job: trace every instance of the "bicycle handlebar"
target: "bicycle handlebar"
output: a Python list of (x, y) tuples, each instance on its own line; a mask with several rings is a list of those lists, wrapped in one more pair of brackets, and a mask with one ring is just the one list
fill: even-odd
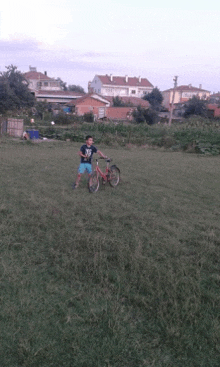
[(100, 158), (96, 158), (96, 161), (98, 161), (98, 159), (105, 159), (106, 162), (110, 162), (113, 160), (110, 158), (98, 157)]

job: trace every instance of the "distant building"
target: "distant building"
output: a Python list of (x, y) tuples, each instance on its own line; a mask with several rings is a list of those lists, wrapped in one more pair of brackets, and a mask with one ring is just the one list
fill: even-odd
[(214, 104), (220, 104), (220, 92), (215, 93), (211, 94), (209, 99), (209, 103)]
[(36, 100), (38, 101), (46, 101), (55, 104), (65, 104), (70, 101), (78, 99), (84, 96), (84, 94), (77, 92), (60, 90), (58, 91), (49, 91), (41, 90), (35, 93)]
[(29, 70), (29, 72), (24, 73), (24, 77), (25, 77), (29, 84), (29, 88), (34, 94), (39, 91), (41, 90), (48, 91), (58, 91), (62, 90), (62, 88), (59, 81), (56, 80), (47, 76), (47, 72), (45, 71), (44, 73), (38, 72), (36, 67), (31, 67), (30, 65)]
[(84, 94), (78, 92), (68, 91), (64, 91), (62, 88), (61, 83), (53, 78), (48, 77), (46, 70), (44, 73), (38, 72), (36, 67), (29, 66), (29, 72), (24, 73), (24, 76), (28, 82), (28, 86), (31, 91), (35, 96), (37, 101), (44, 101), (49, 102), (53, 104), (64, 104), (74, 99), (77, 99), (83, 96)]
[(128, 77), (127, 75), (123, 77), (121, 76), (113, 76), (112, 74), (108, 75), (96, 75), (95, 76), (92, 82), (89, 82), (88, 89), (89, 92), (95, 92), (100, 94), (104, 96), (114, 96), (112, 97), (121, 96), (119, 97), (126, 96), (131, 96), (140, 98), (149, 93), (153, 90), (153, 85), (146, 78), (136, 77)]
[(211, 118), (219, 118), (220, 116), (220, 108), (219, 103), (216, 104), (212, 103), (214, 104), (209, 104), (207, 105), (208, 113), (208, 117)]
[(82, 116), (87, 113), (91, 113), (94, 115), (95, 119), (99, 119), (107, 117), (106, 116), (106, 108), (110, 106), (110, 102), (106, 99), (100, 95), (96, 93), (89, 93), (76, 100), (72, 100), (71, 102), (67, 104), (78, 116)]
[[(210, 96), (210, 91), (204, 90), (200, 84), (199, 88), (195, 87), (193, 87), (190, 83), (189, 85), (185, 85), (177, 86), (175, 89), (174, 101), (174, 105), (177, 104), (181, 104), (186, 102), (194, 96), (207, 100)], [(172, 88), (162, 92), (163, 100), (162, 105), (169, 110), (171, 106), (173, 98), (174, 88)]]

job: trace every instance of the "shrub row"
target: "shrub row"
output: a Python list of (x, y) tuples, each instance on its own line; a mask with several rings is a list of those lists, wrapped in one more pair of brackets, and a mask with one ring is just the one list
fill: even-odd
[(183, 124), (174, 124), (170, 127), (166, 125), (156, 125), (150, 126), (146, 124), (132, 125), (127, 125), (120, 124), (116, 125), (112, 124), (102, 124), (98, 123), (82, 124), (77, 124), (73, 127), (63, 128), (55, 126), (45, 127), (41, 127), (39, 128), (41, 136), (52, 139), (65, 140), (69, 139), (70, 141), (83, 142), (87, 134), (93, 134), (96, 143), (103, 143), (109, 145), (114, 145), (124, 146), (128, 144), (157, 146), (175, 150), (181, 150), (203, 154), (210, 154), (215, 155), (220, 153), (220, 127), (219, 122), (201, 121), (197, 119), (193, 124), (193, 119)]

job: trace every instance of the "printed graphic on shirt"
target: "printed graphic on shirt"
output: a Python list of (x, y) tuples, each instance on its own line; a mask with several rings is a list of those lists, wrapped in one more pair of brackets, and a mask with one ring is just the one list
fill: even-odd
[(87, 156), (87, 160), (90, 158), (91, 154), (91, 149), (86, 148), (85, 151), (85, 155)]

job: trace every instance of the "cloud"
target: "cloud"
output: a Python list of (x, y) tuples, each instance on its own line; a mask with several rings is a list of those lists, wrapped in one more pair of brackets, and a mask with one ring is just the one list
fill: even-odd
[(220, 89), (216, 75), (219, 75), (220, 69), (217, 55), (214, 51), (210, 57), (208, 54), (198, 58), (196, 53), (189, 55), (182, 49), (177, 51), (171, 47), (167, 49), (163, 48), (159, 50), (155, 47), (147, 51), (139, 52), (132, 50), (128, 52), (100, 52), (80, 50), (72, 48), (54, 47), (30, 38), (23, 40), (0, 40), (0, 71), (3, 71), (5, 67), (12, 64), (18, 67), (21, 72), (25, 72), (29, 70), (29, 65), (37, 67), (37, 70), (42, 72), (47, 71), (48, 76), (56, 78), (59, 77), (68, 84), (76, 84), (80, 85), (87, 91), (88, 81), (92, 80), (96, 74), (105, 74), (139, 76), (146, 77), (154, 86), (158, 86), (159, 90), (164, 90), (173, 86), (173, 75), (179, 75), (178, 84), (191, 84), (195, 86), (202, 84), (203, 88), (214, 92)]

